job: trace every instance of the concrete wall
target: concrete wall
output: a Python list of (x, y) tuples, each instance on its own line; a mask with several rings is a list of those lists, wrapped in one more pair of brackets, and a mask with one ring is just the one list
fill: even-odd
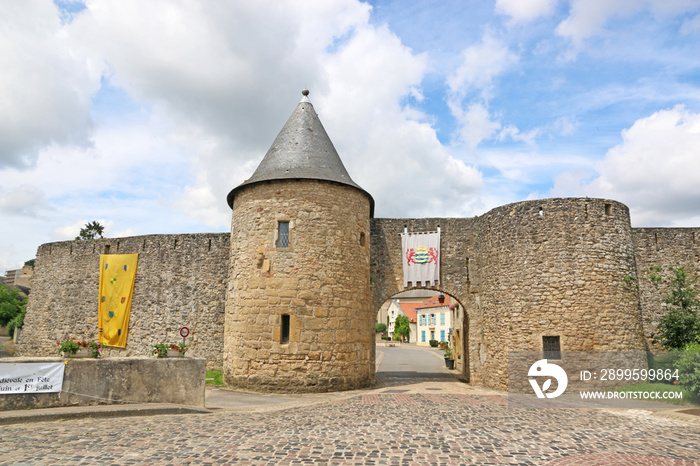
[[(205, 403), (205, 360), (200, 358), (186, 358), (93, 358), (69, 359), (65, 369), (62, 391), (58, 393), (12, 394), (0, 394), (0, 411), (25, 409), (127, 403), (169, 403), (203, 407)], [(13, 358), (11, 363), (66, 362), (61, 358)]]
[(69, 338), (98, 340), (97, 318), (100, 254), (139, 254), (132, 305), (127, 348), (105, 348), (104, 356), (149, 356), (153, 343), (180, 343), (179, 329), (183, 326), (189, 327), (191, 335), (186, 341), (190, 349), (188, 356), (207, 358), (208, 368), (221, 368), (223, 348), (224, 306), (230, 244), (228, 234), (193, 234), (189, 235), (158, 235), (85, 241), (73, 241), (43, 244), (37, 251), (33, 281), (25, 322), (17, 352), (19, 356), (56, 356), (56, 344)]

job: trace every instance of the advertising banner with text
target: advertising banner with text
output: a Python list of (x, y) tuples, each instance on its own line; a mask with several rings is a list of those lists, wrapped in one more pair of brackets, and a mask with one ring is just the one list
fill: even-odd
[(0, 363), (0, 395), (11, 394), (42, 393), (61, 392), (64, 374), (65, 364), (61, 362), (57, 363)]

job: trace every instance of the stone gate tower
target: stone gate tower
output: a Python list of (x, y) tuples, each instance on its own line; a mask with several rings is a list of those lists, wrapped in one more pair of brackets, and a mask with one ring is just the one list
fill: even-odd
[(353, 389), (371, 385), (374, 380), (374, 315), (370, 307), (370, 266), (369, 225), (375, 203), (369, 194), (352, 181), (308, 98), (308, 90), (303, 90), (303, 97), (252, 176), (229, 193), (227, 200), (232, 209), (231, 256), (226, 304), (223, 365), (225, 382), (230, 386), (268, 390), (308, 392)]

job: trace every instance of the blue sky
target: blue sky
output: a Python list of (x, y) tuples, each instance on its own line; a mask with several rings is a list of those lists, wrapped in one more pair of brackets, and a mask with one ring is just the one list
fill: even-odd
[(225, 195), (252, 173), (308, 86), (311, 100), (353, 179), (375, 197), (377, 217), (476, 216), (500, 205), (530, 199), (570, 196), (609, 197), (630, 206), (633, 226), (700, 226), (700, 0), (605, 0), (383, 1), (329, 0), (289, 1), (98, 1), (0, 0), (0, 219), (0, 273), (33, 257), (39, 244), (74, 238), (85, 222), (100, 220), (110, 237), (160, 233), (229, 231), (231, 219)]

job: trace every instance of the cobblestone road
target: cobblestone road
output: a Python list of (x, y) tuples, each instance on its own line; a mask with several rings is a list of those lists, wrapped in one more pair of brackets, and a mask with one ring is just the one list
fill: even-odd
[(211, 414), (198, 414), (106, 419), (86, 419), (3, 426), (0, 442), (0, 464), (101, 464), (175, 465), (194, 464), (385, 464), (398, 465), (421, 464), (497, 464), (606, 465), (610, 464), (673, 465), (700, 464), (700, 424), (651, 416), (649, 412), (571, 409), (511, 409), (503, 396), (457, 383), (433, 382), (352, 393), (341, 399), (336, 398), (308, 405), (276, 407), (263, 412), (249, 412), (218, 410)]

